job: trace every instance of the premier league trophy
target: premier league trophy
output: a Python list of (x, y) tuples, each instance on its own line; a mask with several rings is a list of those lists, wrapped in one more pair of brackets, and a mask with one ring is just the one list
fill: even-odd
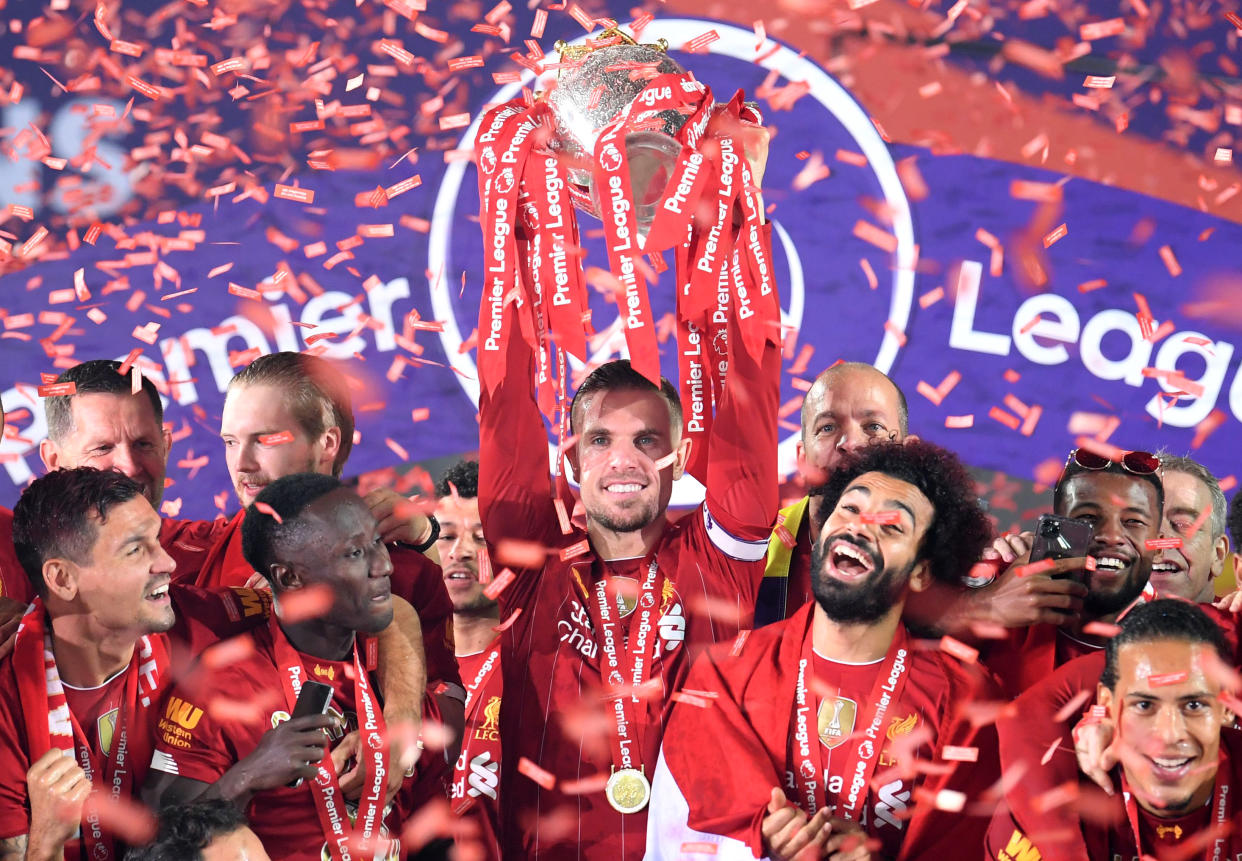
[[(687, 471), (704, 482), (714, 399), (722, 392), (730, 356), (741, 350), (758, 362), (766, 344), (780, 342), (780, 313), (759, 186), (767, 153), (767, 136), (755, 107), (744, 102), (740, 91), (724, 104), (717, 104), (709, 88), (666, 54), (666, 44), (643, 45), (612, 28), (576, 47), (559, 42), (560, 70), (554, 87), (495, 107), (483, 117), (475, 142), (485, 255), (483, 299), (478, 326), (478, 365), (481, 385), (490, 393), (501, 378), (518, 371), (505, 365), (508, 338), (525, 338), (535, 354), (534, 384), (541, 409), (565, 439), (570, 398), (566, 380), (566, 354), (588, 361), (586, 334), (591, 333), (587, 283), (575, 208), (601, 220), (607, 249), (608, 269), (593, 268), (591, 286), (608, 291), (620, 314), (632, 367), (658, 385), (661, 375), (657, 322), (649, 304), (647, 284), (672, 269), (681, 392), (686, 416), (685, 437), (693, 441)], [(603, 791), (611, 807), (626, 815), (646, 808), (652, 791), (636, 747), (625, 742), (636, 711), (649, 707), (634, 692), (641, 682), (616, 671), (601, 681), (617, 719), (612, 770)]]

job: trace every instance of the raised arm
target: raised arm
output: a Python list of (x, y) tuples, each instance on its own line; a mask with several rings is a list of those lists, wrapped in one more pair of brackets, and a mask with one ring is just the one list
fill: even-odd
[(735, 324), (731, 324), (729, 336), (731, 348), (726, 386), (712, 426), (707, 467), (707, 506), (712, 518), (736, 539), (764, 542), (760, 552), (766, 552), (766, 546), (778, 509), (777, 452), (777, 418), (780, 372), (780, 348), (773, 338), (766, 340), (760, 361), (756, 362), (743, 348), (740, 333)]
[(551, 499), (547, 433), (536, 403), (533, 388), (534, 355), (521, 334), (515, 307), (511, 304), (504, 309), (504, 330), (509, 334), (504, 349), (504, 371), (499, 380), (488, 379), (481, 361), (479, 414), (480, 438), (478, 499), (484, 532), (492, 546), (507, 539), (542, 542), (551, 545), (562, 537)]

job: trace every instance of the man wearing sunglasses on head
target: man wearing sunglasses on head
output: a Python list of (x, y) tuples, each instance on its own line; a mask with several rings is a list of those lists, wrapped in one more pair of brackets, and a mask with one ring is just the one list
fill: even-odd
[(1102, 650), (1106, 640), (1098, 633), (1143, 594), (1148, 583), (1161, 522), (1165, 496), (1158, 457), (1147, 452), (1127, 450), (1114, 459), (1081, 448), (1071, 452), (1053, 491), (1053, 514), (1090, 524), (1092, 531), (1086, 554), (1030, 562), (1035, 533), (1026, 532), (995, 544), (1008, 568), (1001, 574), (1050, 580), (1069, 577), (1079, 579), (1087, 589), (1080, 614), (1066, 613), (1060, 624), (1043, 624), (1010, 630), (1006, 637), (985, 650), (985, 659), (1011, 696), (1016, 696), (1074, 657)]

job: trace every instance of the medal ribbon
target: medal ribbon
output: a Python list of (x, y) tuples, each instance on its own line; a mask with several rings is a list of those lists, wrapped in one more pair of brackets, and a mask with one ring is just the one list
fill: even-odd
[(647, 566), (647, 572), (641, 584), (634, 613), (637, 618), (637, 629), (632, 624), (624, 648), (618, 648), (618, 640), (621, 636), (616, 598), (608, 588), (611, 578), (604, 576), (597, 580), (593, 596), (585, 602), (601, 652), (600, 672), (615, 719), (615, 732), (612, 739), (613, 763), (616, 769), (642, 769), (642, 750), (638, 732), (636, 705), (640, 703), (640, 688), (647, 680), (654, 662), (655, 624), (665, 577), (659, 572), (657, 559), (653, 553)]
[[(356, 824), (351, 827), (338, 777), (326, 744), (311, 787), (319, 820), (333, 861), (343, 861), (359, 850), (358, 846), (346, 846), (356, 840), (362, 844), (362, 857), (373, 857), (376, 851), (368, 848), (379, 839), (382, 823), (388, 766), (388, 750), (386, 725), (379, 709), (362, 659), (363, 643), (356, 640), (353, 652), (355, 705), (358, 717), (359, 757), (363, 762), (364, 771), (362, 795), (359, 800)], [(301, 657), (289, 642), (274, 614), (270, 620), (274, 655), (281, 674), (287, 707), (292, 715), (304, 679), (309, 677)]]
[(537, 228), (542, 240), (539, 258), (539, 279), (544, 291), (542, 299), (549, 333), (558, 346), (585, 362), (588, 358), (583, 317), (587, 304), (582, 267), (578, 258), (571, 253), (575, 249), (578, 232), (575, 212), (566, 192), (569, 183), (558, 155), (540, 151), (527, 159), (523, 176), (523, 190), (529, 197), (529, 206), (536, 212)]
[[(1230, 784), (1228, 778), (1231, 769), (1228, 751), (1221, 745), (1213, 792), (1210, 802), (1215, 815), (1212, 830), (1217, 833), (1211, 844), (1206, 847), (1203, 857), (1208, 860), (1230, 857), (1225, 850), (1228, 837), (1228, 824), (1232, 816), (1233, 802)], [(1137, 804), (1133, 793), (1125, 777), (1124, 768), (1119, 768), (1120, 779), (1127, 817), (1135, 842), (1136, 856), (1140, 858), (1155, 857), (1154, 853), (1145, 854), (1142, 848), (1142, 841)]]
[[(843, 743), (853, 754), (847, 753), (843, 792), (837, 796), (836, 815), (859, 822), (885, 737), (884, 718), (901, 698), (909, 674), (910, 642), (904, 626), (899, 626), (865, 702), (865, 711), (858, 713), (855, 736), (862, 734), (857, 744), (853, 736)], [(799, 665), (793, 719), (795, 730), (790, 744), (794, 745), (795, 777), (797, 788), (796, 802), (811, 816), (825, 804), (822, 745), (819, 739), (816, 696), (806, 677), (815, 671), (811, 627), (808, 623)], [(816, 715), (814, 730), (809, 726), (808, 715)]]
[(478, 329), (478, 360), (480, 376), (492, 392), (506, 371), (504, 360), (509, 333), (505, 331), (504, 308), (516, 283), (516, 251), (517, 198), (525, 160), (532, 143), (532, 132), (542, 124), (548, 108), (537, 105), (529, 110), (520, 99), (498, 106), (485, 116), (476, 143), (481, 210), (480, 217), (485, 253), (484, 285)]

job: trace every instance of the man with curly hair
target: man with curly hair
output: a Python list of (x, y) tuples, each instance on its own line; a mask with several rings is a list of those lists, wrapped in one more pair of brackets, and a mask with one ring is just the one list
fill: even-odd
[(952, 581), (975, 560), (989, 538), (989, 528), (966, 471), (954, 455), (929, 442), (875, 444), (851, 455), (821, 489), (823, 518), (812, 554), (813, 601), (787, 620), (751, 632), (748, 638), (707, 650), (691, 669), (674, 705), (655, 774), (647, 859), (680, 858), (690, 843), (719, 858), (792, 858), (812, 846), (815, 858), (950, 858), (965, 846), (978, 846), (989, 822), (966, 806), (994, 781), (998, 772), (991, 727), (973, 728), (964, 710), (968, 702), (992, 698), (995, 690), (979, 667), (947, 652), (916, 648), (900, 617), (907, 598), (937, 581)]

